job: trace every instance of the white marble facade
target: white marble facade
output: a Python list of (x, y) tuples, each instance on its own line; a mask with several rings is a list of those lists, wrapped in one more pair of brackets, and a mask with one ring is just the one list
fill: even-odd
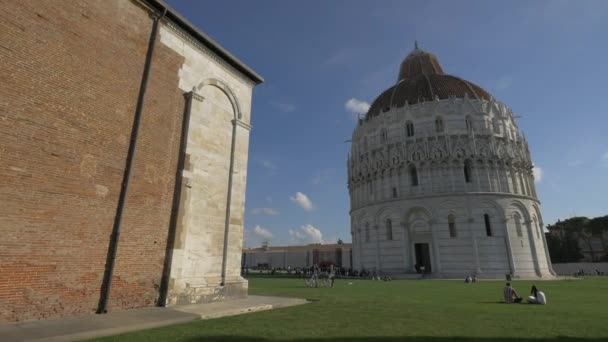
[(464, 278), (468, 274), (484, 278), (504, 278), (507, 273), (520, 278), (553, 277), (547, 249), (539, 200), (536, 193), (532, 169), (533, 165), (527, 143), (518, 128), (513, 112), (505, 105), (493, 99), (486, 99), (450, 96), (387, 109), (379, 115), (360, 120), (353, 134), (351, 151), (347, 163), (351, 209), (351, 230), (353, 245), (353, 266), (360, 269), (375, 270), (391, 274), (424, 272), (436, 277)]
[(179, 88), (192, 97), (186, 147), (186, 159), (182, 177), (180, 206), (171, 266), (169, 292), (167, 300), (168, 305), (208, 302), (246, 296), (249, 283), (240, 275), (243, 238), (244, 211), (250, 124), (251, 101), (253, 87), (262, 80), (255, 81), (230, 65), (225, 58), (221, 58), (170, 22), (161, 27), (160, 42), (185, 58), (179, 73)]

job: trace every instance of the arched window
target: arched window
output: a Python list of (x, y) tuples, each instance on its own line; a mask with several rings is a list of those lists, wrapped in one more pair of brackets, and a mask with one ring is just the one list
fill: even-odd
[(472, 171), (471, 164), (472, 164), (470, 160), (466, 160), (464, 164), (464, 172), (465, 182), (467, 183), (471, 183), (472, 181)]
[(465, 119), (466, 127), (467, 131), (470, 132), (473, 130), (473, 126), (472, 117), (469, 115), (467, 115)]
[(411, 186), (418, 186), (418, 176), (416, 167), (413, 165), (411, 165), (410, 168), (410, 174)]
[(387, 240), (393, 240), (392, 223), (393, 222), (389, 219), (387, 219), (385, 224), (386, 226), (386, 232)]
[(392, 191), (393, 198), (397, 198), (398, 196), (397, 189), (398, 188), (394, 187), (393, 186)]
[(457, 234), (456, 233), (455, 220), (454, 215), (450, 214), (449, 216), (448, 214), (448, 224), (450, 237), (452, 238), (456, 237)]
[(406, 133), (407, 137), (413, 137), (414, 135), (414, 127), (413, 122), (409, 121), (407, 121), (406, 124)]
[(365, 242), (370, 242), (370, 233), (369, 224), (366, 224), (365, 233)]
[(386, 129), (383, 129), (381, 132), (381, 139), (382, 143), (387, 143), (388, 141), (388, 133)]
[(488, 236), (492, 236), (492, 230), (491, 225), (490, 218), (488, 214), (484, 214), (484, 220), (486, 232), (487, 237)]
[(444, 130), (444, 125), (443, 120), (441, 117), (437, 117), (435, 121), (435, 126), (437, 134), (438, 133), (442, 133)]
[(536, 231), (537, 239), (540, 239), (541, 237), (541, 232), (540, 225), (539, 225), (537, 220), (534, 220), (534, 223), (536, 227)]
[(522, 237), (523, 235), (521, 223), (521, 216), (517, 213), (516, 212), (513, 216), (514, 222), (515, 222), (516, 232), (518, 237)]

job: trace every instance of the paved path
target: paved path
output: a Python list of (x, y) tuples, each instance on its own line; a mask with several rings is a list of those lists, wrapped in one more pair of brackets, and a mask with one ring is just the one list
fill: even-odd
[(307, 302), (305, 299), (257, 296), (248, 296), (247, 298), (215, 303), (186, 305), (166, 308), (155, 307), (122, 311), (100, 315), (90, 315), (60, 319), (35, 321), (13, 324), (0, 324), (0, 341), (72, 341), (119, 334), (134, 331), (159, 327), (187, 322), (199, 319), (208, 319), (303, 304)]

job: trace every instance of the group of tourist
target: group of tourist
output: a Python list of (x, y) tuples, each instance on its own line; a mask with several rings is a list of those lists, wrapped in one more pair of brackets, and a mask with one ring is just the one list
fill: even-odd
[[(518, 295), (517, 291), (513, 288), (509, 282), (507, 282), (503, 290), (504, 302), (508, 304), (515, 303), (521, 303), (524, 299)], [(546, 297), (545, 293), (541, 291), (533, 284), (530, 295), (527, 299), (528, 304), (537, 304), (546, 305)]]

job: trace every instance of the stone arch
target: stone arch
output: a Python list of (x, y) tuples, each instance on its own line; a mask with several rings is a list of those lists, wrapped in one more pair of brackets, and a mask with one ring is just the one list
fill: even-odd
[[(486, 200), (482, 200), (477, 203), (477, 206), (480, 207), (485, 204), (486, 205), (494, 209), (498, 219), (502, 220), (506, 219), (504, 208), (496, 203), (495, 201), (484, 199)], [(485, 210), (484, 209), (484, 214), (490, 214), (490, 216), (494, 216), (494, 213), (490, 213)]]
[(536, 216), (538, 219), (538, 223), (541, 230), (541, 232), (544, 226), (542, 217), (539, 206), (537, 204), (533, 203), (532, 206), (533, 210), (536, 215)]
[(510, 203), (510, 208), (514, 208), (520, 211), (521, 214), (525, 221), (530, 221), (531, 219), (530, 213), (524, 204), (517, 200), (515, 200)]
[(413, 207), (406, 211), (404, 216), (403, 219), (404, 222), (410, 223), (417, 220), (424, 220), (429, 221), (433, 219), (432, 211), (426, 208), (421, 206), (416, 206), (418, 207)]
[(375, 213), (374, 220), (377, 225), (382, 225), (384, 221), (384, 219), (389, 218), (390, 218), (394, 220), (399, 219), (398, 215), (395, 215), (399, 212), (393, 207), (389, 206), (386, 206), (381, 208)]
[(218, 79), (214, 78), (210, 78), (202, 81), (196, 86), (195, 90), (201, 90), (205, 86), (210, 85), (208, 86), (213, 86), (221, 90), (228, 98), (232, 105), (233, 110), (235, 119), (242, 119), (242, 114), (239, 103), (234, 93), (228, 85), (222, 81)]

